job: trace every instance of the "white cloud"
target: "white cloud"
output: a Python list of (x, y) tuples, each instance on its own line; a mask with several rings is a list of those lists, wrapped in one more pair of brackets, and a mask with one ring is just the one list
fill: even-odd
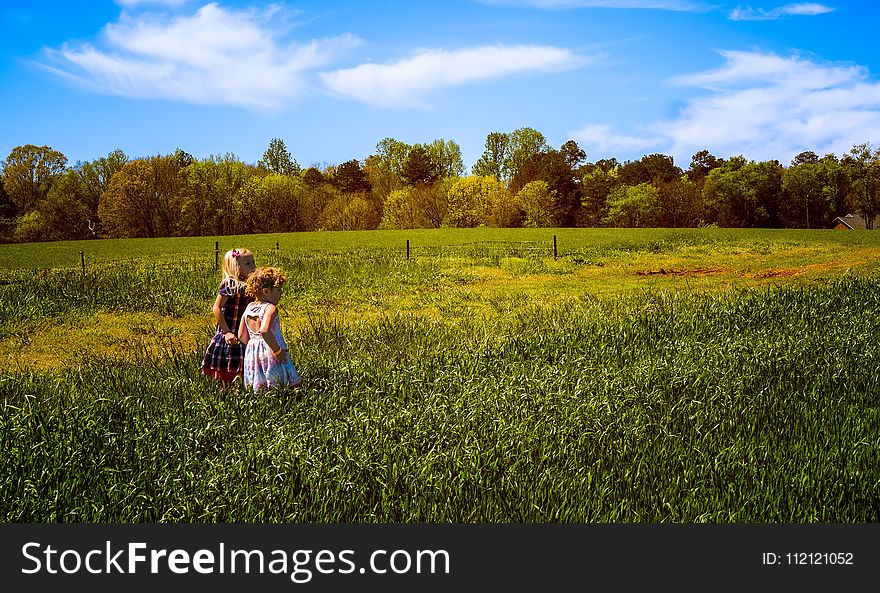
[(721, 51), (725, 62), (719, 69), (680, 77), (673, 82), (683, 86), (695, 88), (701, 95), (688, 101), (675, 118), (644, 126), (648, 133), (629, 135), (614, 132), (609, 125), (591, 124), (571, 134), (589, 154), (601, 153), (607, 156), (640, 155), (659, 152), (672, 156), (679, 166), (687, 167), (693, 154), (704, 149), (721, 158), (740, 155), (752, 160), (778, 160), (785, 164), (800, 152), (811, 150), (821, 155), (831, 153), (841, 156), (857, 144), (876, 140), (880, 135), (880, 83), (859, 66), (819, 64), (797, 56), (785, 57), (761, 52)]
[[(554, 72), (587, 62), (566, 49), (529, 45), (476, 47), (456, 50), (429, 49), (397, 62), (382, 64), (365, 63), (351, 68), (320, 72), (361, 41), (351, 34), (299, 44), (284, 43), (289, 16), (275, 3), (262, 10), (229, 10), (210, 2), (196, 11), (178, 15), (123, 12), (118, 20), (105, 26), (98, 43), (65, 44), (61, 48), (45, 50), (50, 60), (42, 66), (60, 76), (99, 92), (128, 97), (179, 100), (200, 104), (221, 104), (260, 108), (277, 108), (304, 94), (323, 91), (375, 105), (390, 106), (421, 106), (430, 90), (449, 87), (523, 73)], [(159, 0), (124, 0), (129, 4)]]
[(261, 11), (230, 11), (210, 2), (191, 15), (171, 17), (123, 14), (118, 22), (107, 25), (103, 32), (104, 50), (89, 44), (65, 45), (59, 50), (46, 50), (53, 63), (47, 68), (97, 91), (128, 97), (175, 99), (202, 104), (229, 104), (256, 108), (277, 107), (305, 92), (308, 86), (306, 72), (326, 66), (339, 52), (359, 43), (357, 38), (347, 35), (296, 45), (281, 41), (285, 19), (277, 5)]
[(614, 133), (610, 125), (598, 124), (591, 124), (569, 133), (569, 137), (576, 141), (583, 146), (588, 147), (589, 153), (599, 158), (611, 157), (624, 153), (643, 151), (647, 153), (652, 148), (658, 147), (666, 142), (666, 138), (655, 136), (633, 136)]
[(703, 9), (705, 5), (701, 2), (697, 2), (686, 0), (480, 0), (483, 4), (498, 5), (508, 5), (542, 9), (602, 8), (635, 9), (654, 9), (678, 11), (690, 11)]
[(816, 3), (802, 3), (783, 6), (779, 9), (782, 14), (811, 16), (833, 12), (835, 8)]
[(352, 68), (322, 73), (321, 78), (328, 89), (337, 94), (378, 106), (419, 106), (424, 104), (424, 97), (431, 90), (450, 87), (522, 73), (539, 72), (553, 72), (575, 67), (586, 62), (568, 50), (547, 46), (517, 45), (513, 46), (486, 46), (454, 50), (424, 50), (408, 58), (389, 64), (365, 63)]
[(871, 79), (863, 67), (823, 65), (795, 56), (787, 58), (765, 53), (725, 51), (720, 53), (727, 62), (717, 70), (679, 78), (678, 83), (703, 89), (710, 94), (690, 101), (675, 120), (659, 124), (653, 128), (669, 139), (669, 152), (677, 161), (705, 148), (722, 157), (740, 154), (755, 160), (777, 159), (784, 162), (805, 149), (821, 154), (832, 152), (841, 156), (855, 144), (880, 137), (880, 83)]
[(729, 18), (734, 21), (751, 20), (774, 20), (788, 16), (813, 16), (833, 12), (834, 8), (818, 3), (800, 3), (786, 5), (769, 10), (738, 7), (730, 13)]

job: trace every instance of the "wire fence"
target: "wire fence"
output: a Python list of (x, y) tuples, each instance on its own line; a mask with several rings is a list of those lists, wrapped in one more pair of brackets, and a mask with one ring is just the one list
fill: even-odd
[[(271, 250), (264, 250), (261, 256), (264, 261), (275, 263), (300, 257), (327, 257), (379, 259), (435, 260), (452, 259), (478, 262), (499, 260), (505, 258), (538, 259), (559, 257), (557, 238), (554, 234), (551, 239), (544, 241), (484, 241), (439, 245), (421, 245), (408, 239), (400, 245), (364, 248), (356, 251), (336, 252), (331, 250), (320, 252), (303, 252), (284, 249), (278, 241)], [(149, 266), (160, 269), (174, 268), (192, 271), (221, 271), (225, 248), (221, 248), (219, 241), (215, 241), (213, 248), (177, 253), (168, 253), (166, 257), (151, 259)], [(102, 268), (119, 265), (144, 265), (145, 260), (143, 256), (120, 257), (96, 259), (86, 251), (78, 251), (79, 267), (83, 273), (99, 273)]]
[(407, 257), (444, 259), (442, 258), (495, 259), (507, 257), (513, 257), (527, 259), (538, 259), (546, 257), (558, 257), (554, 247), (555, 243), (535, 241), (510, 242), (506, 241), (483, 241), (457, 244), (441, 245), (412, 246), (407, 241)]

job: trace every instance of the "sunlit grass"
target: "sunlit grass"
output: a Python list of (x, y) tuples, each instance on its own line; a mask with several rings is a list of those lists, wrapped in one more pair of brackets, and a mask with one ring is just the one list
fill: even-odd
[(494, 252), (505, 243), (517, 243), (507, 249), (517, 251), (541, 249), (547, 255), (552, 255), (553, 237), (557, 238), (558, 255), (592, 257), (643, 251), (658, 253), (681, 249), (703, 249), (712, 254), (729, 250), (784, 250), (787, 246), (812, 245), (831, 250), (880, 246), (880, 233), (858, 231), (700, 228), (696, 229), (617, 229), (613, 228), (507, 229), (484, 228), (472, 229), (455, 228), (369, 231), (330, 231), (210, 237), (185, 237), (150, 239), (112, 239), (0, 245), (0, 269), (46, 269), (63, 267), (78, 268), (84, 258), (87, 268), (110, 261), (136, 260), (142, 263), (151, 260), (166, 260), (171, 253), (187, 261), (195, 259), (202, 265), (213, 265), (215, 243), (221, 252), (234, 247), (246, 247), (256, 252), (258, 259), (278, 250), (288, 254), (309, 255), (317, 253), (345, 254), (360, 251), (386, 251), (405, 258), (407, 240), (413, 257), (434, 256), (448, 248), (460, 253), (465, 245), (472, 252)]
[[(573, 301), (643, 292), (718, 291), (767, 286), (816, 285), (845, 274), (869, 274), (878, 270), (880, 247), (810, 244), (782, 241), (754, 242), (748, 232), (742, 242), (668, 240), (643, 244), (644, 250), (599, 245), (557, 258), (509, 253), (514, 248), (470, 244), (408, 259), (393, 251), (316, 252), (308, 254), (269, 250), (259, 263), (284, 266), (292, 277), (282, 307), (288, 331), (295, 332), (311, 317), (331, 317), (346, 325), (377, 319), (395, 310), (437, 321), (456, 323), (471, 317), (492, 318), (507, 316), (526, 306), (551, 307)], [(203, 349), (212, 330), (210, 308), (219, 276), (212, 264), (192, 255), (107, 263), (83, 273), (75, 268), (39, 271), (10, 270), (0, 288), (0, 357), (13, 367), (58, 368), (75, 353), (110, 354), (116, 348), (129, 346), (162, 348), (161, 333), (174, 330), (184, 335), (176, 346), (191, 351)], [(137, 328), (146, 314), (152, 315), (152, 329)]]
[(301, 392), (242, 393), (199, 375), (199, 360), (214, 327), (209, 311), (220, 275), (198, 254), (111, 261), (82, 270), (8, 270), (0, 291), (0, 521), (383, 522), (875, 522), (880, 520), (880, 341), (880, 280), (877, 245), (856, 234), (740, 234), (701, 229), (689, 232), (604, 233), (557, 259), (504, 246), (452, 245), (467, 234), (434, 235), (443, 251), (406, 258), (393, 249), (268, 250), (257, 255), (258, 264), (283, 265), (291, 279), (280, 307), (291, 356), (305, 381)]
[(546, 308), (525, 307), (501, 319), (445, 323), (399, 314), (343, 326), (331, 319), (315, 319), (291, 341), (291, 353), (306, 379), (302, 393), (270, 392), (257, 397), (221, 389), (198, 375), (196, 354), (127, 352), (90, 359), (56, 377), (34, 372), (1, 378), (3, 455), (0, 506), (5, 521), (143, 521), (470, 522), (474, 521), (679, 522), (877, 522), (880, 447), (878, 315), (857, 319), (856, 311), (880, 311), (880, 282), (849, 279), (821, 287), (705, 294), (645, 294)]

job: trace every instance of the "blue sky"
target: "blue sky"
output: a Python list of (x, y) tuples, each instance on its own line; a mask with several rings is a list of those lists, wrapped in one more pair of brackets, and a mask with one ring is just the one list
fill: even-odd
[(450, 139), (459, 143), (468, 170), (481, 154), (487, 133), (530, 127), (542, 132), (552, 147), (574, 138), (592, 161), (613, 156), (622, 161), (655, 152), (671, 155), (685, 169), (694, 153), (705, 148), (718, 157), (741, 155), (754, 160), (777, 159), (786, 164), (801, 150), (842, 155), (857, 143), (880, 144), (880, 66), (875, 38), (879, 10), (875, 1), (780, 2), (761, 0), (750, 3), (692, 0), (577, 0), (323, 1), (272, 2), (228, 0), (4, 1), (0, 6), (0, 85), (0, 159), (20, 144), (48, 145), (66, 154), (71, 163), (98, 158), (118, 148), (131, 157), (167, 154), (180, 147), (199, 158), (228, 152), (247, 162), (257, 162), (272, 138), (281, 137), (301, 166), (337, 164), (353, 158), (363, 160), (385, 136), (411, 143)]

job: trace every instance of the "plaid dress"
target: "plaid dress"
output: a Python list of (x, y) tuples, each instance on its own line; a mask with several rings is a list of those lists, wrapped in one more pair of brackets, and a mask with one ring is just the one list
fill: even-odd
[[(216, 331), (207, 348), (203, 358), (201, 369), (203, 374), (228, 381), (242, 374), (242, 364), (245, 347), (238, 343), (231, 346), (226, 343), (224, 335), (218, 324)], [(223, 280), (219, 287), (218, 293), (227, 299), (220, 310), (230, 330), (237, 335), (240, 320), (245, 309), (254, 299), (244, 293), (244, 284), (235, 282), (232, 278)]]

